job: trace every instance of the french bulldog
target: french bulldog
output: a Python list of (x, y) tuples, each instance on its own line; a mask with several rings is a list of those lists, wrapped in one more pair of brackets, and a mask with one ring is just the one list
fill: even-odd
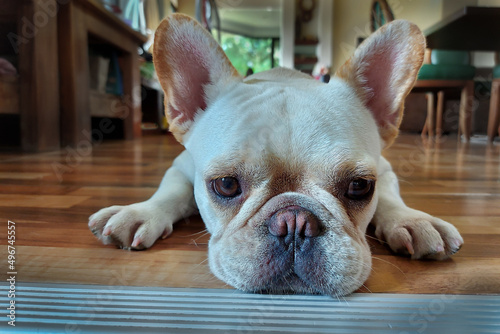
[(231, 64), (215, 40), (195, 21), (187, 16), (176, 14), (162, 21), (156, 32), (154, 46), (154, 63), (165, 94), (166, 115), (173, 135), (185, 148), (167, 171), (156, 193), (146, 201), (125, 206), (113, 206), (100, 210), (89, 218), (89, 227), (100, 240), (128, 249), (144, 249), (170, 234), (176, 221), (199, 212), (210, 235), (208, 255), (211, 271), (224, 282), (244, 291), (283, 293), (318, 293), (335, 296), (346, 295), (358, 289), (370, 275), (371, 256), (365, 233), (369, 223), (374, 224), (376, 237), (386, 242), (392, 251), (419, 259), (446, 259), (461, 247), (463, 240), (456, 228), (443, 220), (406, 206), (399, 193), (398, 180), (389, 163), (381, 154), (396, 138), (403, 111), (404, 100), (411, 89), (423, 60), (426, 40), (416, 25), (403, 20), (394, 21), (381, 28), (364, 41), (328, 84), (316, 81), (307, 75), (291, 69), (279, 68), (242, 78)]

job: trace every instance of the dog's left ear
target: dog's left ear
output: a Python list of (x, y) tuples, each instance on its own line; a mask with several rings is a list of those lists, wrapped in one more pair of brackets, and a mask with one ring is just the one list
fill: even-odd
[(386, 24), (365, 40), (356, 50), (353, 56), (337, 71), (336, 75), (345, 80), (355, 89), (357, 94), (372, 113), (378, 125), (380, 135), (387, 147), (393, 142), (397, 135), (404, 108), (404, 101), (414, 84), (419, 70), (422, 64), (426, 45), (425, 38), (417, 26), (407, 21), (397, 20)]

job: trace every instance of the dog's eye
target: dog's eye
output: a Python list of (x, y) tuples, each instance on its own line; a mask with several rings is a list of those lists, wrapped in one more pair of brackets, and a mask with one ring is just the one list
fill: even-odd
[(349, 187), (345, 196), (353, 200), (361, 200), (371, 195), (372, 191), (374, 187), (374, 180), (359, 178), (351, 181)]
[(241, 194), (241, 189), (239, 183), (237, 179), (233, 177), (221, 177), (223, 178), (218, 178), (212, 181), (212, 187), (215, 193), (220, 196), (226, 198), (232, 198), (237, 196)]

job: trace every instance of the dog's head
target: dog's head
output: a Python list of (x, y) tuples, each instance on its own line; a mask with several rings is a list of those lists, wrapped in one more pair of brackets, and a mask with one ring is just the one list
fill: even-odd
[(191, 155), (195, 169), (193, 182), (197, 205), (210, 233), (209, 258), (211, 269), (222, 280), (240, 289), (250, 291), (273, 291), (317, 292), (333, 295), (347, 294), (358, 288), (370, 274), (371, 257), (364, 231), (375, 213), (378, 196), (376, 187), (377, 171), (381, 150), (394, 140), (402, 115), (403, 103), (414, 82), (423, 58), (425, 40), (417, 26), (405, 21), (395, 21), (381, 28), (364, 42), (328, 85), (320, 83), (301, 73), (286, 69), (275, 69), (243, 79), (232, 66), (214, 39), (193, 20), (184, 15), (175, 15), (161, 23), (155, 36), (154, 59), (159, 79), (166, 94), (167, 115), (171, 130)]

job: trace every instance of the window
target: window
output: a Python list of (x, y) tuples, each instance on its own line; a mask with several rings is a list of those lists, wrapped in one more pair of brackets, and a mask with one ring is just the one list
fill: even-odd
[(221, 45), (226, 54), (233, 65), (241, 75), (246, 75), (248, 68), (252, 68), (255, 73), (271, 69), (279, 64), (279, 39), (267, 38), (251, 38), (225, 32), (221, 32)]

